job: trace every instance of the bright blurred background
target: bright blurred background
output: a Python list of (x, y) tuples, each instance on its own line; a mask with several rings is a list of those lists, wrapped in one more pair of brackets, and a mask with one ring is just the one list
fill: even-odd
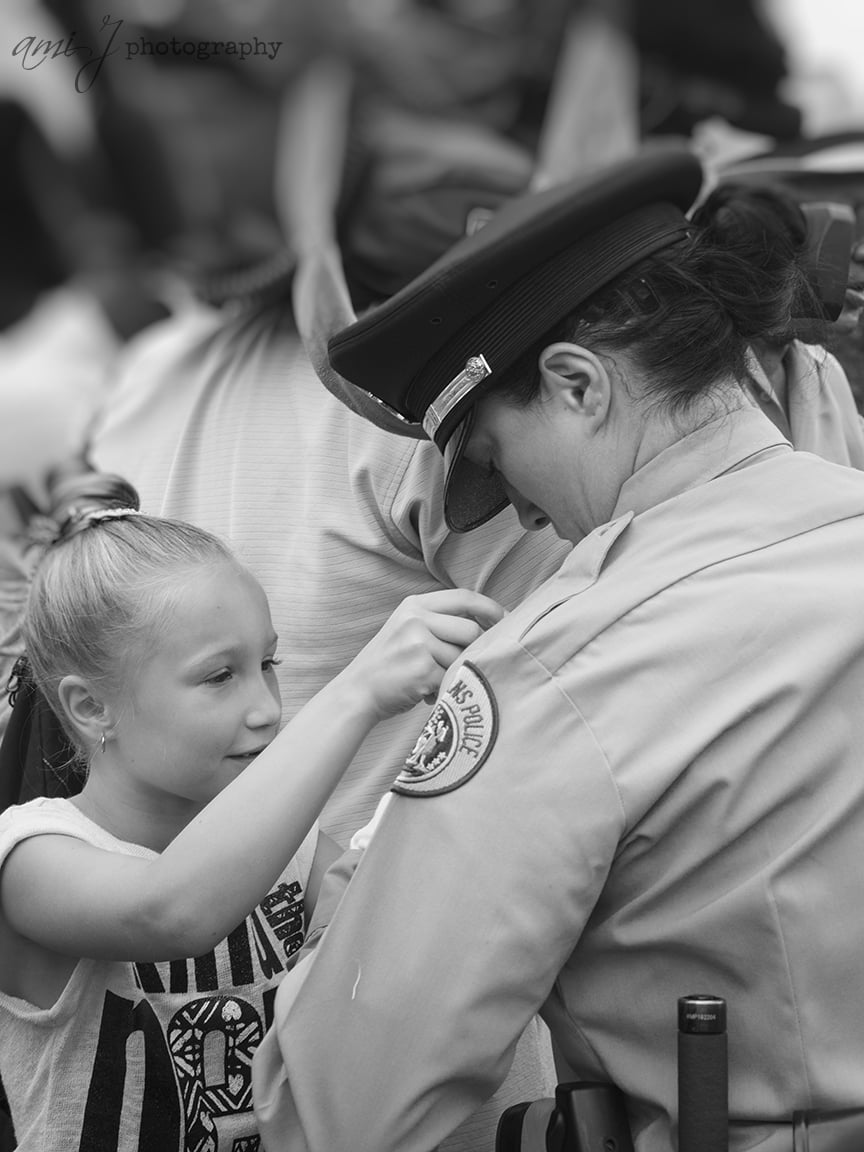
[(789, 60), (790, 78), (784, 87), (791, 99), (802, 106), (805, 132), (812, 135), (864, 127), (864, 68), (861, 63), (864, 52), (864, 4), (859, 0), (765, 0), (765, 12), (785, 41)]
[[(423, 136), (410, 125), (427, 122), (430, 141), (471, 124), (522, 153), (538, 184), (605, 161), (653, 138), (671, 134), (690, 139), (712, 171), (760, 152), (789, 151), (839, 133), (856, 144), (846, 189), (864, 227), (864, 66), (864, 0), (242, 0), (112, 0), (108, 16), (104, 0), (5, 0), (0, 76), (0, 138), (5, 170), (0, 192), (0, 428), (9, 431), (0, 448), (0, 486), (40, 483), (56, 463), (81, 447), (113, 378), (115, 358), (135, 334), (169, 315), (191, 295), (217, 305), (251, 292), (288, 290), (293, 256), (277, 185), (280, 109), (309, 63), (327, 54), (350, 68), (355, 86), (339, 224), (348, 262), (369, 242), (367, 220), (386, 232), (393, 185), (379, 179), (381, 157), (393, 170)], [(278, 50), (252, 56), (195, 49), (215, 42), (279, 44)], [(114, 53), (80, 82), (88, 45), (100, 54), (113, 34)]]

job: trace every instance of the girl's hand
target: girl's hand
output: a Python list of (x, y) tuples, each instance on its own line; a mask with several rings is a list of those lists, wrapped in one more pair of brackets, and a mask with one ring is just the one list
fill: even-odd
[(424, 699), (431, 703), (436, 695), (445, 671), (485, 630), (501, 620), (506, 613), (500, 605), (485, 595), (463, 589), (443, 590), (406, 598), (375, 637), (366, 645), (343, 673), (365, 695), (374, 714), (380, 719), (408, 710)]

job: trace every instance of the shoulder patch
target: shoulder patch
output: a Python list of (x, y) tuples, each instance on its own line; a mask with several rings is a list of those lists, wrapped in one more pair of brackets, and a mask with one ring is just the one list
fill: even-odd
[(497, 707), (491, 688), (480, 672), (470, 663), (461, 665), (449, 685), (442, 693), (391, 790), (404, 795), (440, 795), (460, 787), (479, 770), (495, 743), (498, 725)]

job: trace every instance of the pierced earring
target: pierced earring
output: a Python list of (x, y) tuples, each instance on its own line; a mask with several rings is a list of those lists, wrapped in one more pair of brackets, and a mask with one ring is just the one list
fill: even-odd
[(100, 737), (100, 752), (104, 755), (106, 747), (106, 738), (105, 733), (106, 732), (102, 731)]

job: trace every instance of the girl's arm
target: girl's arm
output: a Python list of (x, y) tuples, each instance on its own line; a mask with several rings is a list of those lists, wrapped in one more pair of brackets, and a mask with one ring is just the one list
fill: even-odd
[(504, 610), (482, 594), (461, 590), (445, 590), (407, 599), (349, 666), (315, 697), (284, 728), (271, 745), (197, 815), (156, 859), (146, 860), (103, 851), (71, 837), (44, 834), (23, 841), (12, 850), (0, 876), (0, 899), (5, 917), (15, 931), (43, 947), (65, 955), (121, 960), (160, 961), (202, 954), (233, 930), (262, 898), (295, 853), (372, 726), (385, 717), (410, 708), (435, 693), (445, 670), (484, 628), (500, 620)]

